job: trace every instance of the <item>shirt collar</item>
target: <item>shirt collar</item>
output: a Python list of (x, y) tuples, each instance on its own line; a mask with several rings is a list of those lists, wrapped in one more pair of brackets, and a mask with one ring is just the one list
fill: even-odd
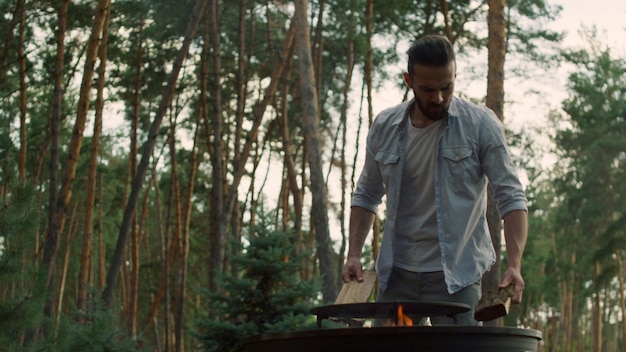
[[(408, 101), (401, 104), (400, 109), (402, 113), (397, 115), (394, 119), (392, 125), (397, 126), (403, 126), (408, 120), (411, 106), (413, 105), (415, 99), (413, 98)], [(457, 97), (453, 96), (450, 105), (448, 112), (448, 115), (443, 122), (445, 126), (448, 126), (450, 117), (454, 118), (458, 117)]]

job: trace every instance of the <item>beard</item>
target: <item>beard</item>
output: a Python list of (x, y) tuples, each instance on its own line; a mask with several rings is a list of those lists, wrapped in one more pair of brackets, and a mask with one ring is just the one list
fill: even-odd
[(423, 115), (428, 119), (432, 121), (438, 121), (448, 116), (448, 105), (441, 104), (425, 103), (421, 100), (415, 96), (415, 101), (418, 108)]

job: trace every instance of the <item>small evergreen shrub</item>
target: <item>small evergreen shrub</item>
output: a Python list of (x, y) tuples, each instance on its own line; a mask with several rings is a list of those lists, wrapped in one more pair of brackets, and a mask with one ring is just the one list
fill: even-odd
[(219, 279), (221, 292), (204, 292), (209, 302), (210, 313), (196, 321), (197, 336), (206, 351), (234, 352), (242, 350), (241, 340), (247, 336), (267, 333), (308, 329), (314, 327), (314, 318), (310, 312), (314, 298), (319, 294), (319, 282), (315, 280), (309, 282), (301, 281), (299, 273), (306, 256), (310, 257), (311, 253), (296, 253), (297, 246), (291, 233), (278, 230), (267, 221), (268, 217), (261, 216), (260, 224), (252, 228), (247, 238), (248, 244), (241, 247), (240, 255), (232, 259), (232, 264), (239, 268), (239, 276), (224, 274)]

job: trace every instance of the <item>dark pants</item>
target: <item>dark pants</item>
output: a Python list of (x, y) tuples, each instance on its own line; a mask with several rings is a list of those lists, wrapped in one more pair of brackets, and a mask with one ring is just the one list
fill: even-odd
[[(467, 304), (471, 307), (470, 311), (458, 314), (451, 317), (445, 316), (435, 316), (429, 318), (433, 325), (480, 325), (480, 323), (474, 319), (474, 308), (481, 295), (481, 285), (480, 280), (472, 285), (468, 286), (453, 294), (448, 293), (444, 275), (442, 271), (434, 272), (413, 272), (393, 267), (386, 291), (378, 291), (377, 302), (402, 301), (427, 301), (450, 302)], [(421, 326), (427, 323), (425, 317), (420, 323)]]

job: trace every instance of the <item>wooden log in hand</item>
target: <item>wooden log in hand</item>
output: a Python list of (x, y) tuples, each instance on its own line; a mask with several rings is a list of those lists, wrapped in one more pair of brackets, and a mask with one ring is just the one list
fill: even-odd
[(341, 304), (364, 303), (368, 301), (376, 282), (376, 272), (368, 270), (363, 270), (363, 282), (359, 282), (355, 280), (352, 281), (343, 285), (336, 299), (335, 304)]
[(506, 316), (509, 312), (511, 302), (511, 298), (514, 293), (515, 285), (510, 285), (504, 288), (498, 288), (489, 291), (481, 297), (476, 306), (474, 318), (479, 321), (487, 321)]
[[(355, 280), (352, 281), (343, 285), (335, 301), (335, 305), (344, 304), (366, 303), (369, 299), (374, 288), (377, 279), (375, 271), (363, 270), (363, 282), (359, 282)], [(363, 319), (330, 317), (330, 320), (347, 323), (351, 327), (363, 327), (365, 320)]]

